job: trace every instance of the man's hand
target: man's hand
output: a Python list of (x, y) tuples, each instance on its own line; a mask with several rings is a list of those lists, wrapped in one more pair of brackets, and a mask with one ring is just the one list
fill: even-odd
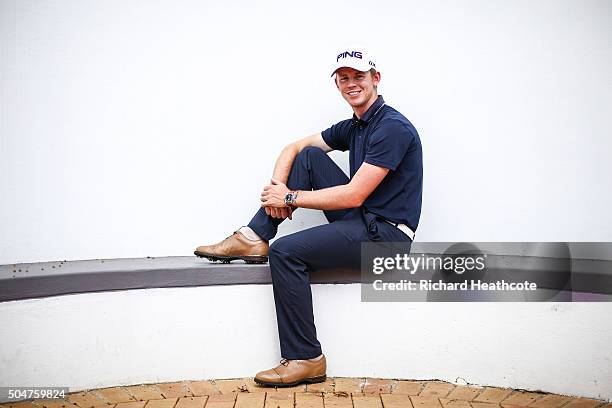
[[(272, 185), (265, 187), (267, 188), (276, 186), (280, 191), (276, 192), (280, 195), (280, 202), (274, 200), (267, 202), (264, 198), (265, 188), (262, 197), (262, 207), (264, 207), (266, 214), (274, 218), (292, 218), (292, 213), (293, 209), (284, 205), (284, 197), (289, 191), (283, 183), (278, 181), (287, 179), (296, 156), (306, 147), (313, 146), (321, 148), (323, 151), (328, 152), (332, 150), (325, 142), (322, 137), (321, 133), (317, 133), (306, 137), (288, 145), (283, 149), (276, 162), (273, 173)], [(279, 188), (282, 185), (284, 189)]]
[(287, 218), (292, 219), (292, 209), (288, 207), (284, 208), (282, 208), (264, 207), (266, 214), (274, 218), (279, 218), (283, 219)]
[(261, 194), (262, 207), (272, 210), (269, 215), (273, 216), (283, 215), (283, 211), (273, 211), (276, 210), (291, 210), (285, 203), (285, 197), (290, 191), (285, 184), (273, 178), (272, 177), (270, 185), (264, 187), (263, 191)]

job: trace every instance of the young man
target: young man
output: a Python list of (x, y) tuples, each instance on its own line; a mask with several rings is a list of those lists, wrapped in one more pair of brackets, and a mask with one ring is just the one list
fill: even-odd
[[(289, 386), (305, 382), (320, 382), (326, 379), (326, 361), (317, 338), (313, 315), (309, 272), (317, 270), (342, 269), (359, 269), (361, 243), (370, 241), (403, 242), (409, 247), (419, 222), (422, 190), (422, 155), (419, 135), (411, 123), (400, 113), (386, 104), (377, 91), (381, 75), (372, 59), (362, 50), (345, 50), (337, 55), (332, 75), (342, 96), (353, 109), (353, 117), (340, 122), (321, 132), (296, 141), (284, 148), (277, 160), (270, 185), (265, 187), (261, 195), (262, 205), (249, 224), (218, 244), (198, 247), (195, 251), (196, 256), (227, 262), (238, 258), (249, 262), (264, 262), (269, 258), (282, 358), (280, 366), (257, 374), (254, 379), (259, 384), (273, 386)], [(299, 207), (323, 210), (329, 223), (279, 238), (268, 248), (268, 242), (276, 235), (278, 225)], [(325, 154), (332, 150), (350, 151), (350, 178)]]

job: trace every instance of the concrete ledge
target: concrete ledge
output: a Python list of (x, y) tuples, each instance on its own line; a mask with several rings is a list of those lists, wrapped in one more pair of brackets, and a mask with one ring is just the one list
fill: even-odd
[[(250, 265), (238, 262), (230, 264), (212, 263), (194, 256), (190, 257), (138, 258), (126, 259), (67, 261), (0, 265), (0, 301), (7, 301), (79, 293), (152, 288), (180, 287), (249, 284), (271, 284), (271, 278), (268, 264)], [(359, 271), (329, 271), (325, 273), (312, 273), (312, 283), (354, 283), (360, 281)]]
[[(49, 262), (0, 266), (0, 321), (4, 322), (0, 342), (0, 374), (0, 386), (42, 384), (84, 389), (185, 379), (228, 378), (246, 377), (277, 362), (279, 353), (273, 296), (268, 265), (218, 264), (194, 257), (153, 258)], [(570, 394), (593, 398), (612, 398), (610, 365), (612, 334), (609, 328), (610, 303), (555, 303), (577, 300), (561, 291), (546, 299), (553, 302), (504, 302), (484, 305), (455, 298), (452, 305), (430, 301), (410, 303), (394, 302), (362, 302), (359, 271), (324, 271), (311, 274), (312, 283), (339, 283), (343, 285), (312, 285), (313, 303), (318, 335), (329, 359), (329, 375), (425, 379), (435, 378), (455, 383), (460, 378), (468, 383)], [(611, 290), (612, 261), (488, 254), (486, 274), (550, 282), (577, 291), (604, 294)], [(422, 279), (446, 279), (439, 271), (432, 271)], [(572, 367), (572, 376), (563, 375), (566, 367)]]
[[(248, 265), (243, 263), (221, 264), (191, 256), (187, 257), (171, 257), (49, 262), (0, 265), (0, 301), (6, 301), (45, 297), (68, 294), (136, 289), (228, 285), (253, 284), (271, 284), (269, 265)], [(612, 294), (612, 260), (573, 259), (489, 254), (487, 261), (487, 272), (520, 280), (527, 279), (538, 282), (539, 287), (551, 289), (606, 295)], [(360, 282), (360, 271), (342, 270), (330, 270), (311, 274), (311, 283), (324, 283), (347, 284)], [(422, 278), (436, 280), (445, 277), (434, 271), (424, 271)], [(604, 296), (599, 300), (608, 300), (609, 296)]]

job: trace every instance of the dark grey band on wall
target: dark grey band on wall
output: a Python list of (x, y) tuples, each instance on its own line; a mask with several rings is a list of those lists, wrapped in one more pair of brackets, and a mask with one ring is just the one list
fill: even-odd
[[(70, 261), (0, 265), (0, 301), (5, 301), (44, 297), (68, 294), (136, 289), (203, 286), (249, 284), (271, 284), (269, 265), (249, 265), (239, 262), (228, 264), (213, 263), (193, 256), (191, 257), (172, 257)], [(360, 271), (328, 271), (324, 273), (313, 273), (311, 277), (312, 283), (355, 283), (360, 281)]]
[[(0, 301), (8, 301), (71, 294), (136, 289), (253, 284), (271, 284), (269, 265), (249, 265), (242, 263), (225, 264), (213, 263), (193, 256), (189, 257), (176, 257), (67, 261), (0, 265)], [(554, 273), (569, 273), (572, 291), (612, 294), (612, 260), (562, 259), (500, 255), (489, 255), (488, 270), (510, 272), (517, 277), (533, 277)], [(361, 282), (361, 271), (336, 270), (311, 272), (311, 282), (321, 284), (348, 284)], [(423, 279), (436, 279), (435, 273), (424, 275)], [(545, 286), (554, 288), (554, 284)], [(419, 256), (419, 252), (412, 255)]]

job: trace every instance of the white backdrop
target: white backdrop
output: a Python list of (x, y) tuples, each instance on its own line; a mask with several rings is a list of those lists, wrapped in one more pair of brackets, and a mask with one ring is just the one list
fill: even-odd
[[(277, 155), (285, 144), (349, 117), (352, 112), (334, 88), (329, 68), (339, 47), (365, 44), (376, 56), (382, 75), (381, 92), (389, 104), (404, 113), (419, 130), (424, 150), (424, 198), (419, 241), (612, 241), (612, 197), (609, 186), (611, 142), (611, 8), (608, 0), (572, 1), (365, 1), (333, 2), (316, 0), (305, 3), (229, 1), (53, 1), (0, 0), (0, 264), (49, 260), (190, 255), (195, 246), (220, 240), (248, 221), (259, 204), (259, 192), (268, 179)], [(324, 221), (319, 212), (302, 211), (292, 223), (282, 224), (284, 234)], [(346, 168), (346, 155), (333, 155)]]

